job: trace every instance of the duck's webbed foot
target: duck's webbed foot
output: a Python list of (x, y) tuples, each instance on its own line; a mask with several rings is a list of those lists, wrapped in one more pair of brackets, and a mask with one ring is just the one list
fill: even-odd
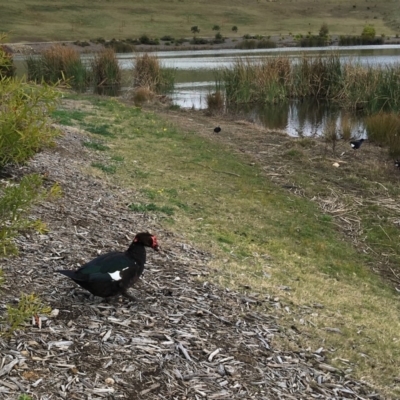
[(128, 299), (133, 302), (138, 302), (138, 299), (133, 296), (129, 294), (125, 291), (123, 291), (122, 290), (121, 295), (124, 297)]

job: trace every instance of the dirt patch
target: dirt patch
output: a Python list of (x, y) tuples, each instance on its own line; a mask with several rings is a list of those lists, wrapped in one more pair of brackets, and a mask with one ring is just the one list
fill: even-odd
[[(297, 332), (291, 331), (284, 332), (272, 311), (281, 307), (279, 300), (255, 294), (245, 295), (213, 285), (206, 281), (208, 273), (207, 265), (212, 256), (198, 249), (183, 237), (162, 228), (156, 215), (130, 212), (126, 206), (136, 196), (108, 180), (94, 177), (84, 172), (99, 156), (81, 146), (85, 136), (75, 129), (63, 128), (64, 132), (56, 147), (36, 155), (28, 166), (9, 171), (16, 178), (31, 172), (43, 174), (49, 187), (57, 181), (63, 191), (63, 197), (36, 206), (31, 216), (47, 223), (49, 230), (48, 234), (27, 233), (16, 238), (21, 252), (18, 257), (2, 260), (8, 293), (1, 298), (2, 307), (11, 302), (22, 292), (35, 292), (56, 311), (52, 316), (41, 316), (41, 326), (27, 324), (26, 329), (15, 333), (10, 339), (2, 338), (0, 344), (2, 362), (0, 391), (2, 399), (16, 399), (19, 393), (26, 392), (38, 399), (201, 399), (314, 399), (382, 399), (368, 384), (357, 381), (328, 364), (326, 351), (308, 349), (297, 352), (286, 352), (272, 346), (273, 337), (286, 334), (287, 340), (296, 341)], [(91, 297), (72, 282), (54, 271), (60, 268), (72, 269), (102, 252), (125, 249), (136, 232), (148, 230), (157, 235), (162, 251), (157, 253), (148, 250), (148, 260), (142, 280), (133, 290), (140, 301), (134, 304), (122, 298), (105, 303)], [(208, 119), (202, 134), (211, 135), (214, 120)], [(223, 131), (227, 138), (235, 136), (224, 123)], [(231, 125), (239, 133), (242, 125), (236, 123)]]

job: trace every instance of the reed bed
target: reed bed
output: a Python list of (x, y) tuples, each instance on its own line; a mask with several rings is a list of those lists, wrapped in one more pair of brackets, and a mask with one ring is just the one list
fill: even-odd
[(400, 110), (400, 64), (375, 68), (371, 66), (363, 66), (351, 63), (343, 63), (338, 54), (332, 54), (326, 57), (321, 56), (313, 57), (303, 57), (297, 61), (291, 61), (288, 57), (277, 56), (254, 62), (238, 58), (231, 67), (224, 69), (221, 75), (224, 86), (227, 103), (231, 105), (247, 103), (276, 103), (285, 101), (289, 99), (301, 99), (305, 98), (336, 103), (348, 109), (363, 110), (368, 114), (383, 111), (391, 112)]
[(134, 69), (134, 87), (137, 91), (138, 88), (145, 88), (154, 93), (161, 94), (170, 92), (174, 86), (174, 74), (171, 69), (163, 68), (157, 56), (146, 53), (136, 57)]
[(75, 90), (84, 91), (87, 86), (89, 77), (86, 67), (82, 61), (78, 52), (73, 49), (59, 45), (56, 45), (42, 52), (42, 53), (39, 57), (31, 56), (26, 59), (28, 74), (28, 79), (38, 82), (43, 81), (50, 83), (55, 83), (59, 81), (68, 81), (69, 83)]

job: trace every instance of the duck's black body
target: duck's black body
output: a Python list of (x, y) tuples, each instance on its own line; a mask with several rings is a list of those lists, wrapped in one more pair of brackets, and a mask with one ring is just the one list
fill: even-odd
[(355, 150), (359, 149), (361, 146), (364, 140), (363, 138), (358, 140), (352, 141), (350, 143), (351, 147)]
[(123, 252), (111, 252), (100, 256), (87, 263), (75, 271), (65, 270), (56, 271), (70, 278), (82, 287), (87, 290), (95, 296), (106, 297), (114, 296), (120, 294), (133, 300), (135, 299), (126, 293), (126, 290), (136, 282), (143, 272), (146, 260), (146, 253), (145, 246), (150, 247), (157, 251), (158, 246), (156, 237), (146, 232), (137, 234), (127, 251)]

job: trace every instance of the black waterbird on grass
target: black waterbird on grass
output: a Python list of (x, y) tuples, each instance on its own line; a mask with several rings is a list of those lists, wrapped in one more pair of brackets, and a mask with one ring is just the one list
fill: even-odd
[(361, 139), (352, 141), (351, 140), (350, 144), (354, 151), (355, 150), (356, 150), (360, 148), (364, 140), (362, 137)]
[(146, 260), (146, 252), (145, 247), (150, 247), (157, 251), (159, 249), (156, 237), (147, 232), (143, 232), (136, 235), (128, 249), (124, 252), (120, 252), (114, 251), (100, 256), (87, 263), (75, 271), (65, 270), (56, 271), (72, 279), (79, 285), (94, 295), (102, 297), (108, 297), (120, 295), (134, 301), (137, 299), (127, 293), (127, 289), (137, 282), (143, 272)]
[(220, 126), (218, 126), (214, 128), (214, 133), (218, 133), (222, 131), (221, 130)]

